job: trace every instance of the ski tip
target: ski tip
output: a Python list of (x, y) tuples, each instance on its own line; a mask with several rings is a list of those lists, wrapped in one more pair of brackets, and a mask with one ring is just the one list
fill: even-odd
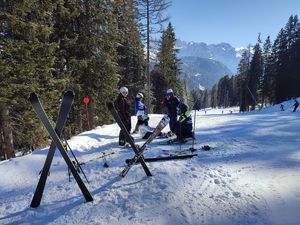
[(31, 208), (35, 208), (39, 207), (40, 203), (41, 202), (38, 202), (32, 201), (30, 206)]
[(75, 92), (72, 90), (66, 90), (64, 93), (64, 95), (71, 97), (74, 97), (75, 96)]
[(30, 102), (31, 102), (38, 99), (38, 95), (36, 93), (32, 92), (31, 94), (30, 92), (29, 98), (28, 98)]

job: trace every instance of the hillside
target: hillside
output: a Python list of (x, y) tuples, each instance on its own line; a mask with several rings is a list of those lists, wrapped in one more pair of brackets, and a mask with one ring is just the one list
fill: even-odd
[(208, 44), (201, 42), (200, 43), (196, 42), (186, 42), (181, 40), (177, 40), (176, 44), (176, 48), (179, 50), (178, 55), (180, 58), (190, 56), (198, 57), (203, 58), (210, 59), (221, 62), (223, 64), (232, 72), (230, 73), (236, 73), (238, 64), (241, 58), (242, 53), (244, 50), (243, 48), (237, 49), (236, 49), (229, 44), (227, 43), (212, 44)]
[(212, 44), (209, 45), (205, 43), (190, 42), (188, 43), (179, 39), (176, 42), (176, 48), (178, 51), (178, 56), (182, 61), (181, 69), (182, 71), (182, 75), (188, 75), (188, 81), (190, 89), (199, 89), (199, 87), (204, 87), (210, 90), (220, 79), (226, 75), (233, 75), (236, 73), (239, 61), (240, 61), (242, 53), (244, 50), (243, 48), (237, 49), (233, 48), (230, 44), (226, 43)]
[(183, 75), (187, 74), (188, 76), (188, 81), (190, 89), (199, 89), (199, 85), (209, 89), (215, 84), (223, 77), (226, 75), (232, 75), (232, 73), (225, 65), (220, 62), (215, 60), (197, 57), (192, 56), (188, 56), (186, 57), (182, 57), (181, 60), (182, 63), (180, 67), (181, 67), (182, 71), (184, 72)]
[[(67, 167), (60, 154), (56, 152), (40, 208), (34, 209), (29, 207), (35, 189), (39, 178), (39, 173), (44, 163), (47, 149), (37, 150), (29, 155), (0, 162), (0, 224), (51, 224), (55, 225), (76, 224), (98, 224), (165, 225), (169, 224), (176, 225), (235, 225), (239, 224), (258, 225), (298, 225), (300, 220), (299, 210), (300, 206), (300, 134), (300, 129), (298, 125), (300, 118), (300, 111), (291, 112), (291, 102), (284, 102), (286, 111), (280, 113), (278, 105), (258, 112), (238, 113), (236, 109), (209, 109), (197, 112), (196, 125), (197, 148), (207, 144), (213, 148), (209, 151), (198, 151), (198, 156), (191, 159), (162, 162), (146, 163), (154, 176), (147, 178), (140, 165), (133, 166), (125, 178), (120, 178), (119, 174), (124, 167), (124, 159), (134, 156), (132, 150), (118, 147), (117, 142), (119, 129), (116, 124), (106, 125), (73, 137), (68, 141), (79, 161), (85, 163), (82, 167), (90, 182), (87, 186), (94, 198), (93, 202), (86, 203), (73, 177), (69, 183)], [(146, 157), (170, 153), (180, 149), (192, 147), (189, 145), (160, 145), (161, 139), (156, 139), (145, 154)], [(163, 115), (150, 115), (150, 125), (154, 126)], [(113, 154), (107, 157), (108, 168), (103, 167), (103, 159), (99, 158), (104, 152)], [(136, 143), (144, 143), (136, 134)]]

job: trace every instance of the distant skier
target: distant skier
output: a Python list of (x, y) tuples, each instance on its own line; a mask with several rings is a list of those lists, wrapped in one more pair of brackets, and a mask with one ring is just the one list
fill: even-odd
[(180, 102), (179, 100), (174, 94), (172, 89), (168, 89), (166, 95), (166, 96), (162, 103), (163, 107), (166, 107), (167, 109), (167, 115), (169, 116), (170, 120), (169, 124), (171, 132), (174, 133), (175, 133), (176, 129), (177, 117), (177, 107), (178, 107)]
[(280, 104), (281, 111), (284, 111), (284, 105), (282, 104)]
[(192, 122), (190, 111), (188, 111), (188, 108), (186, 104), (182, 103), (180, 103), (178, 108), (179, 110), (179, 118), (176, 124), (176, 128), (175, 133), (177, 137), (176, 140), (180, 142), (184, 142), (186, 138), (194, 138)]
[(135, 101), (135, 113), (137, 117), (137, 120), (134, 131), (132, 132), (134, 133), (138, 132), (139, 128), (139, 120), (141, 120), (143, 115), (145, 114), (145, 106), (143, 102), (142, 101), (143, 97), (144, 97), (142, 93), (138, 93), (136, 96)]
[[(121, 87), (119, 90), (120, 93), (114, 103), (114, 105), (120, 117), (128, 132), (130, 133), (131, 127), (131, 103), (129, 99), (128, 98), (128, 89), (125, 87)], [(119, 136), (119, 145), (121, 146), (125, 146), (127, 140), (125, 140), (125, 136), (122, 131), (120, 131)]]
[(297, 99), (295, 99), (295, 102), (293, 106), (294, 106), (293, 112), (295, 112), (299, 106), (299, 103)]

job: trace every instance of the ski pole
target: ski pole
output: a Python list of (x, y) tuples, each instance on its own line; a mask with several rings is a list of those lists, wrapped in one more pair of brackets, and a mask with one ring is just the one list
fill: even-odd
[(67, 141), (65, 136), (64, 129), (63, 131), (63, 138), (65, 142), (67, 147), (68, 147), (76, 162), (80, 170), (84, 176), (88, 184), (89, 182), (80, 164), (72, 150)]
[(193, 133), (194, 135), (192, 143), (192, 147), (190, 149), (192, 152), (197, 150), (194, 148), (195, 140), (196, 136), (195, 138), (195, 132), (196, 118), (196, 111), (197, 111), (196, 107), (199, 108), (197, 107), (199, 99), (197, 100), (195, 101), (197, 102), (195, 102), (193, 107), (194, 111), (194, 127), (193, 131), (194, 131)]
[(197, 149), (194, 148), (195, 138), (195, 131), (196, 117), (196, 109), (194, 109), (194, 127), (193, 131), (194, 129), (193, 135), (194, 135), (192, 143), (192, 147), (190, 149), (191, 151), (195, 151)]

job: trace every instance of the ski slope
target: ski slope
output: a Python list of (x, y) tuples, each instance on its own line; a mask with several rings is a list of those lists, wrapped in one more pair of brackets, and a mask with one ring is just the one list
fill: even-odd
[[(74, 178), (69, 179), (66, 164), (58, 151), (56, 151), (40, 207), (34, 209), (29, 207), (39, 178), (39, 173), (45, 161), (47, 149), (37, 150), (32, 154), (0, 162), (0, 224), (51, 224), (56, 225), (71, 224), (138, 225), (142, 224), (202, 225), (296, 225), (300, 224), (300, 111), (292, 112), (292, 102), (284, 102), (286, 111), (281, 112), (279, 105), (258, 111), (246, 113), (238, 113), (236, 108), (226, 109), (207, 109), (206, 113), (199, 110), (196, 115), (196, 131), (197, 143), (195, 147), (199, 149), (203, 145), (208, 145), (213, 148), (209, 151), (198, 150), (198, 156), (191, 159), (146, 163), (154, 176), (148, 178), (140, 165), (135, 165), (123, 179), (119, 175), (125, 164), (124, 160), (134, 155), (132, 150), (117, 147), (119, 129), (116, 124), (105, 125), (71, 138), (68, 142), (79, 161), (85, 163), (82, 167), (90, 183), (89, 184), (83, 179), (94, 198), (93, 202), (86, 203), (82, 194)], [(145, 153), (145, 157), (156, 156), (191, 147), (191, 145), (162, 145), (157, 143), (163, 140), (156, 138)], [(163, 115), (150, 115), (150, 125), (154, 127)], [(106, 157), (109, 167), (105, 169), (103, 158), (98, 158), (105, 153), (114, 153)], [(135, 134), (136, 143), (143, 144), (142, 140)], [(164, 131), (169, 131), (167, 126)]]

